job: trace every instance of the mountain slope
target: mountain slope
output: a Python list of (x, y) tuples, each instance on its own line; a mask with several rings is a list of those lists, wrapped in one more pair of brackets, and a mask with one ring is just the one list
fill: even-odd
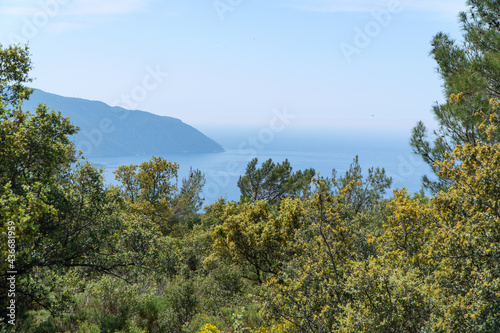
[(63, 116), (70, 117), (71, 122), (80, 128), (79, 133), (74, 136), (75, 146), (87, 156), (124, 156), (148, 154), (159, 154), (173, 152), (211, 153), (224, 151), (221, 145), (209, 138), (199, 131), (176, 118), (157, 115), (143, 111), (129, 110), (119, 107), (112, 107), (102, 102), (75, 98), (64, 97), (39, 90), (35, 90), (29, 100), (23, 105), (27, 109), (32, 110), (40, 103), (46, 104), (49, 109), (60, 110)]

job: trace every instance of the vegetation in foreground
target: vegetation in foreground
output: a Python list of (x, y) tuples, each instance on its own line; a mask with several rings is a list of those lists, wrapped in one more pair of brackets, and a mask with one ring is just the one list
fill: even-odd
[[(496, 113), (500, 91), (500, 3), (492, 1), (470, 0), (470, 12), (462, 16), (465, 44), (460, 46), (441, 33), (433, 40), (433, 50), (449, 101), (433, 108), (441, 127), (431, 140), (423, 123), (415, 126), (411, 143), (417, 153), (431, 166), (437, 180), (424, 179), (424, 185), (433, 192), (431, 197), (409, 193), (406, 189), (395, 190), (389, 200), (385, 194), (392, 182), (380, 168), (363, 172), (356, 158), (346, 174), (319, 178), (312, 169), (294, 172), (287, 160), (281, 163), (252, 161), (238, 183), (242, 194), (240, 202), (228, 202), (222, 198), (200, 212), (204, 176), (194, 169), (188, 178), (177, 182), (178, 164), (156, 157), (139, 165), (121, 166), (115, 174), (120, 186), (104, 186), (102, 171), (81, 160), (69, 137), (78, 131), (68, 120), (41, 104), (31, 114), (21, 109), (31, 90), (25, 87), (31, 65), (27, 49), (14, 45), (0, 50), (0, 226), (6, 241), (0, 242), (2, 281), (6, 281), (10, 263), (16, 265), (16, 332), (414, 332), (500, 332), (500, 118)], [(8, 297), (2, 297), (0, 331), (12, 331), (7, 314)], [(15, 233), (15, 260), (8, 241), (9, 231)], [(2, 283), (2, 295), (7, 295), (9, 287)]]

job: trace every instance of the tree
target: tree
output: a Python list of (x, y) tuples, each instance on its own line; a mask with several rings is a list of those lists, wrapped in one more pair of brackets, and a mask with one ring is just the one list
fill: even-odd
[[(31, 67), (27, 48), (12, 47), (0, 50), (1, 81), (0, 90), (3, 94), (0, 103), (0, 229), (4, 238), (0, 244), (0, 250), (2, 254), (0, 278), (5, 281), (8, 271), (16, 271), (16, 317), (20, 326), (29, 309), (43, 307), (54, 313), (64, 311), (75, 292), (65, 285), (65, 277), (69, 272), (83, 277), (92, 275), (107, 274), (127, 279), (133, 275), (131, 268), (137, 269), (166, 267), (166, 256), (163, 251), (168, 251), (168, 246), (158, 240), (158, 234), (154, 230), (137, 228), (119, 213), (120, 195), (112, 188), (108, 189), (104, 184), (102, 171), (87, 163), (77, 163), (77, 155), (71, 137), (78, 130), (68, 119), (40, 104), (31, 112), (22, 110), (22, 102), (29, 96), (31, 89), (24, 87), (23, 82), (29, 82), (28, 71)], [(147, 245), (157, 245), (155, 250), (144, 252), (136, 250), (134, 239), (148, 240)], [(3, 298), (0, 314), (4, 319), (6, 308), (4, 303), (7, 299)], [(1, 295), (6, 295), (6, 284), (0, 284)]]
[(181, 189), (177, 185), (177, 174), (179, 165), (160, 157), (153, 156), (150, 160), (137, 165), (120, 166), (114, 171), (115, 177), (121, 184), (119, 189), (126, 199), (125, 209), (134, 214), (138, 214), (138, 218), (147, 218), (159, 226), (164, 234), (169, 234), (183, 222), (187, 228), (192, 228), (193, 224), (201, 221), (198, 211), (200, 210), (203, 201), (201, 194), (205, 181), (204, 175), (198, 170), (191, 169), (188, 178), (182, 180)]
[[(356, 230), (359, 236), (355, 238), (356, 253), (360, 254), (360, 258), (366, 258), (373, 254), (374, 249), (372, 244), (367, 241), (368, 235), (380, 235), (383, 229), (382, 224), (387, 214), (385, 194), (392, 184), (392, 179), (386, 175), (384, 169), (370, 167), (366, 176), (364, 176), (357, 155), (343, 176), (339, 176), (334, 168), (332, 172), (332, 178), (324, 180), (327, 187), (326, 191), (330, 192), (334, 197), (339, 197), (341, 193), (345, 193), (341, 200), (342, 208), (341, 213), (343, 218), (350, 220), (350, 227)], [(345, 192), (348, 187), (349, 191)]]
[(300, 227), (300, 219), (302, 208), (300, 201), (288, 198), (281, 202), (279, 213), (275, 215), (269, 202), (261, 200), (252, 203), (246, 202), (240, 204), (232, 203), (227, 204), (220, 224), (214, 226), (212, 237), (214, 241), (212, 257), (208, 260), (207, 264), (217, 258), (230, 265), (234, 264), (240, 268), (244, 277), (261, 284), (271, 275), (276, 275), (280, 270), (281, 264), (286, 258), (289, 245), (294, 236), (295, 230)]
[(28, 46), (23, 47), (11, 45), (4, 49), (0, 43), (0, 90), (1, 102), (10, 104), (12, 106), (17, 106), (24, 100), (28, 99), (32, 91), (32, 89), (26, 87), (24, 84), (32, 81), (28, 74), (32, 67)]
[(192, 229), (194, 225), (201, 222), (201, 217), (199, 213), (202, 207), (204, 200), (201, 196), (202, 191), (206, 181), (204, 176), (200, 170), (193, 170), (191, 167), (188, 178), (182, 180), (182, 185), (177, 195), (175, 196), (172, 204), (173, 208), (173, 214), (176, 224), (184, 223), (187, 228)]
[[(346, 314), (344, 309), (356, 299), (349, 287), (349, 282), (357, 263), (362, 263), (374, 253), (373, 245), (368, 244), (369, 235), (380, 233), (383, 210), (383, 194), (392, 181), (386, 177), (383, 169), (371, 169), (367, 178), (363, 177), (357, 158), (343, 177), (337, 177), (334, 169), (332, 179), (314, 179), (315, 191), (311, 199), (303, 199), (302, 210), (292, 240), (288, 245), (290, 256), (281, 262), (281, 268), (278, 274), (270, 277), (263, 292), (266, 307), (265, 312), (271, 319), (288, 321), (299, 332), (334, 332), (342, 326), (342, 319)], [(280, 214), (287, 214), (284, 209)]]
[[(497, 102), (500, 97), (500, 62), (498, 56), (500, 49), (500, 27), (498, 20), (500, 13), (500, 5), (497, 1), (481, 0), (468, 0), (469, 9), (467, 13), (461, 13), (460, 18), (464, 35), (464, 43), (460, 45), (445, 34), (440, 33), (435, 36), (432, 43), (433, 48), (431, 53), (438, 65), (438, 72), (443, 80), (444, 91), (447, 102), (443, 104), (436, 104), (433, 108), (433, 112), (440, 127), (434, 132), (434, 139), (429, 137), (427, 128), (421, 121), (414, 127), (411, 142), (414, 152), (422, 157), (425, 162), (431, 167), (436, 175), (438, 170), (434, 163), (444, 161), (444, 153), (450, 153), (457, 144), (470, 144), (475, 145), (477, 140), (484, 141), (484, 136), (475, 126), (480, 120), (479, 111), (490, 112), (490, 101)], [(435, 193), (452, 185), (452, 181), (439, 176), (436, 181), (424, 176), (423, 185)], [(496, 132), (495, 137), (496, 142), (500, 140), (500, 133)]]
[(343, 189), (339, 196), (334, 196), (323, 188), (324, 179), (320, 179), (315, 182), (319, 190), (303, 206), (307, 209), (301, 214), (300, 225), (303, 227), (295, 232), (293, 243), (289, 245), (295, 254), (282, 264), (283, 266), (278, 275), (271, 277), (267, 282), (266, 287), (263, 291), (264, 295), (266, 315), (275, 320), (283, 319), (291, 324), (299, 332), (331, 332), (335, 330), (343, 306), (349, 301), (349, 296), (345, 289), (345, 283), (350, 271), (349, 262), (355, 258), (354, 241), (356, 230), (349, 227), (350, 220), (341, 217), (343, 206), (341, 202), (350, 188)]
[(171, 228), (168, 222), (172, 215), (172, 206), (173, 196), (177, 189), (176, 181), (177, 177), (178, 164), (168, 161), (161, 157), (154, 156), (149, 160), (138, 165), (120, 166), (114, 171), (116, 179), (122, 183), (120, 187), (124, 196), (129, 199), (126, 204), (126, 208), (132, 213), (141, 215), (150, 219), (161, 228), (162, 232), (169, 233)]
[(310, 194), (311, 180), (315, 173), (314, 169), (309, 169), (292, 173), (292, 168), (287, 159), (282, 163), (275, 164), (271, 158), (262, 164), (261, 168), (257, 168), (258, 159), (254, 158), (247, 166), (245, 174), (238, 179), (238, 186), (241, 192), (241, 200), (248, 200), (252, 202), (260, 200), (267, 200), (271, 202), (277, 202), (281, 200), (285, 197), (292, 197), (307, 196)]
[(346, 282), (346, 288), (352, 296), (351, 300), (345, 307), (341, 317), (340, 332), (423, 332), (427, 326), (434, 305), (425, 288), (425, 283), (431, 272), (428, 263), (424, 258), (425, 248), (430, 240), (435, 227), (432, 206), (421, 196), (410, 196), (406, 189), (395, 191), (395, 196), (388, 204), (388, 213), (384, 223), (382, 234), (377, 237), (370, 233), (365, 239), (375, 245), (375, 250), (370, 257), (352, 263), (352, 272)]
[(429, 199), (418, 196), (411, 197), (406, 191), (398, 191), (389, 205), (390, 213), (386, 221), (384, 233), (377, 238), (371, 237), (377, 248), (376, 256), (370, 257), (367, 262), (358, 262), (346, 284), (351, 292), (357, 296), (348, 305), (342, 321), (344, 331), (441, 332), (497, 332), (500, 327), (500, 317), (498, 308), (500, 291), (499, 239), (500, 220), (500, 144), (493, 139), (500, 123), (497, 115), (486, 116), (481, 124), (476, 125), (476, 131), (485, 137), (485, 141), (472, 144), (457, 145), (453, 151), (444, 155), (444, 161), (436, 163), (439, 176), (455, 184)]
[[(38, 296), (31, 294), (24, 280), (43, 262), (58, 260), (64, 263), (68, 257), (57, 258), (56, 249), (47, 253), (45, 258), (39, 257), (49, 249), (44, 249), (36, 241), (40, 231), (50, 233), (53, 229), (44, 227), (53, 222), (57, 213), (53, 199), (58, 190), (55, 183), (67, 173), (69, 165), (75, 161), (74, 149), (68, 137), (76, 132), (76, 128), (65, 118), (54, 112), (49, 112), (45, 106), (39, 105), (32, 114), (21, 110), (22, 102), (29, 97), (31, 90), (22, 84), (30, 81), (28, 72), (31, 68), (28, 49), (14, 46), (4, 49), (0, 47), (0, 90), (1, 94), (0, 107), (0, 191), (0, 226), (2, 231), (6, 231), (8, 226), (14, 228), (15, 240), (15, 253), (7, 253), (7, 240), (1, 244), (2, 257), (12, 259), (11, 264), (18, 273), (17, 294), (26, 306)], [(6, 279), (7, 262), (2, 259), (2, 279)], [(1, 314), (5, 319), (5, 307), (2, 306)], [(5, 284), (1, 284), (2, 294), (5, 294)]]
[(350, 208), (346, 213), (353, 217), (360, 213), (364, 212), (373, 217), (380, 211), (380, 204), (387, 190), (390, 189), (393, 179), (387, 176), (384, 169), (369, 167), (367, 177), (363, 176), (362, 170), (357, 155), (343, 176), (338, 176), (336, 170), (333, 170), (331, 180), (327, 180), (331, 185), (331, 190), (333, 195), (339, 195), (341, 191), (349, 185), (350, 190), (344, 200), (345, 206)]
[(438, 218), (433, 238), (429, 245), (429, 256), (440, 264), (433, 274), (432, 287), (437, 290), (438, 310), (433, 315), (432, 325), (435, 330), (461, 332), (497, 332), (500, 328), (500, 312), (498, 306), (500, 302), (500, 265), (498, 259), (500, 255), (499, 245), (500, 241), (500, 144), (491, 134), (498, 133), (500, 122), (497, 114), (490, 114), (477, 128), (487, 139), (474, 145), (467, 143), (457, 146), (451, 153), (446, 155), (445, 161), (438, 163), (439, 175), (445, 179), (449, 179), (455, 184), (446, 192), (439, 193), (432, 201), (436, 208), (434, 215)]

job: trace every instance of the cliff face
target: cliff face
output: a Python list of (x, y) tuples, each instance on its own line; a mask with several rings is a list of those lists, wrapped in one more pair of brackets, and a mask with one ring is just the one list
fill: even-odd
[(30, 99), (24, 105), (25, 109), (33, 110), (40, 103), (46, 104), (48, 108), (61, 111), (62, 115), (70, 118), (72, 123), (81, 129), (73, 138), (77, 149), (82, 151), (87, 156), (124, 156), (148, 154), (158, 154), (175, 152), (208, 153), (224, 152), (222, 146), (191, 126), (184, 123), (180, 119), (164, 116), (159, 116), (148, 112), (136, 110), (129, 110), (119, 107), (112, 107), (102, 102), (75, 98), (64, 97), (39, 90), (35, 90)]

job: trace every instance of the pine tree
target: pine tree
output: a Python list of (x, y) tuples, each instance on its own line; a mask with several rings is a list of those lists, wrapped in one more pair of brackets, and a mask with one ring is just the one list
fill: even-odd
[[(500, 2), (489, 0), (467, 0), (469, 11), (460, 13), (460, 18), (463, 34), (463, 42), (459, 43), (446, 34), (440, 32), (433, 38), (431, 54), (438, 64), (437, 70), (444, 82), (443, 87), (447, 103), (437, 104), (432, 109), (439, 126), (433, 133), (433, 137), (428, 135), (428, 130), (421, 121), (414, 127), (411, 140), (411, 144), (415, 153), (421, 156), (428, 165), (437, 173), (435, 162), (443, 161), (445, 152), (451, 152), (456, 145), (468, 143), (475, 145), (478, 141), (483, 142), (485, 138), (477, 129), (476, 124), (480, 122), (482, 112), (489, 113), (494, 111), (500, 97)], [(453, 183), (438, 176), (436, 180), (432, 180), (425, 176), (423, 180), (424, 187), (435, 192), (448, 187)], [(500, 133), (495, 133), (496, 141), (500, 140)]]

